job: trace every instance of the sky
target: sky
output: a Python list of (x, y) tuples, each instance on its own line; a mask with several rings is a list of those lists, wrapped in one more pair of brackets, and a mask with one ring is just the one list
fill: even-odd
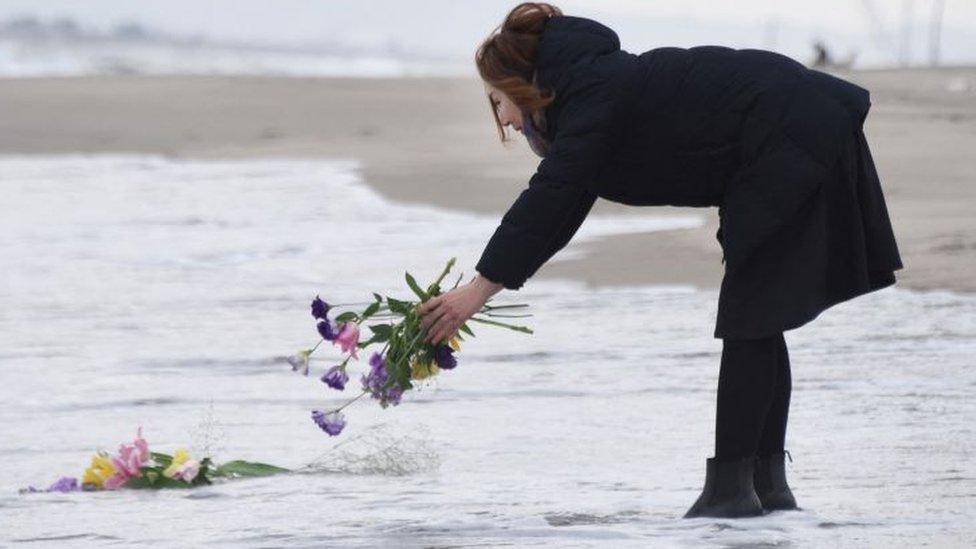
[[(19, 15), (33, 15), (45, 18), (67, 16), (86, 26), (107, 29), (116, 24), (135, 21), (172, 33), (205, 36), (215, 39), (282, 44), (301, 44), (336, 41), (351, 45), (378, 46), (394, 44), (407, 51), (450, 57), (471, 57), (478, 43), (518, 2), (493, 0), (268, 0), (116, 0), (4, 0), (0, 5), (0, 20)], [(859, 60), (877, 64), (893, 64), (904, 58), (919, 64), (928, 58), (928, 22), (935, 0), (569, 0), (555, 3), (567, 14), (594, 18), (617, 31), (624, 49), (637, 52), (664, 45), (722, 44), (737, 47), (764, 47), (800, 57), (809, 54), (812, 40), (823, 37), (839, 56), (856, 51)], [(948, 62), (976, 62), (976, 0), (945, 0), (942, 55)], [(911, 16), (909, 48), (902, 47), (906, 9)]]

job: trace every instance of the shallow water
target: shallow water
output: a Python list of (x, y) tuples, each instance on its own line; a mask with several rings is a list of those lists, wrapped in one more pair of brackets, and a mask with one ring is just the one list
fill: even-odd
[[(358, 364), (345, 394), (329, 390), (315, 378), (340, 355), (319, 353), (308, 379), (290, 371), (284, 356), (318, 341), (307, 303), (317, 292), (331, 302), (362, 301), (374, 290), (407, 298), (401, 270), (408, 269), (424, 283), (453, 255), (467, 278), (498, 218), (387, 203), (362, 183), (355, 161), (191, 162), (144, 156), (61, 156), (0, 158), (0, 282), (0, 545), (62, 546), (145, 545), (436, 547), (481, 546), (623, 547), (776, 546), (971, 546), (976, 544), (976, 466), (972, 457), (976, 411), (976, 299), (943, 291), (915, 292), (892, 288), (837, 306), (807, 326), (787, 333), (793, 367), (788, 475), (802, 510), (739, 520), (680, 518), (700, 491), (711, 450), (720, 341), (712, 338), (717, 293), (682, 287), (636, 287), (593, 290), (571, 282), (532, 280), (519, 292), (501, 292), (496, 302), (530, 302), (535, 336), (483, 328), (461, 350), (458, 366), (386, 410), (364, 399), (346, 409), (349, 425), (339, 437), (327, 437), (308, 419), (311, 407), (331, 407), (357, 394)], [(129, 441), (140, 424), (152, 448), (168, 452), (183, 444), (221, 459), (257, 459), (300, 470), (297, 474), (225, 483), (191, 491), (19, 495), (18, 487), (47, 484), (62, 474), (80, 475), (94, 450)], [(593, 216), (556, 260), (575, 254), (575, 242), (611, 233), (697, 225), (699, 218), (615, 220)]]

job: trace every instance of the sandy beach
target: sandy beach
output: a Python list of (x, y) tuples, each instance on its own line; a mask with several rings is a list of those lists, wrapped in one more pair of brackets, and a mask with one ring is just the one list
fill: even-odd
[[(460, 79), (367, 79), (119, 76), (0, 80), (0, 178), (5, 192), (0, 207), (0, 458), (6, 466), (0, 477), (0, 546), (198, 546), (525, 547), (976, 546), (976, 465), (967, 446), (976, 425), (976, 346), (975, 217), (976, 69), (865, 72), (849, 75), (875, 92), (868, 131), (907, 268), (899, 274), (901, 288), (961, 290), (957, 292), (886, 289), (829, 309), (808, 327), (788, 333), (792, 392), (786, 441), (788, 476), (802, 510), (746, 519), (680, 519), (699, 493), (714, 440), (716, 394), (723, 344), (711, 335), (722, 268), (714, 209), (635, 208), (599, 201), (589, 230), (517, 292), (503, 292), (499, 300), (531, 304), (530, 335), (478, 325), (476, 341), (465, 340), (457, 367), (415, 386), (402, 405), (385, 409), (367, 398), (346, 409), (349, 427), (332, 439), (311, 421), (310, 410), (334, 409), (356, 397), (369, 355), (350, 361), (350, 386), (342, 393), (323, 386), (319, 376), (348, 356), (335, 345), (322, 345), (307, 303), (317, 293), (342, 310), (361, 310), (367, 290), (407, 297), (401, 270), (432, 277), (450, 252), (467, 275), (498, 218), (529, 180), (538, 161), (517, 133), (509, 148), (500, 147), (479, 81)], [(20, 489), (83, 473), (95, 449), (113, 450), (141, 427), (154, 452), (189, 447), (195, 456), (258, 461), (292, 469), (293, 474), (220, 482), (203, 489), (121, 493), (24, 493)], [(685, 219), (657, 220), (648, 215), (701, 215), (707, 223), (692, 230), (649, 231), (655, 227), (694, 226)], [(315, 344), (308, 376), (291, 370), (288, 358)]]
[[(363, 161), (365, 181), (390, 199), (470, 211), (503, 213), (531, 176), (538, 161), (517, 132), (508, 147), (500, 146), (479, 80), (459, 78), (334, 78), (97, 76), (93, 77), (0, 79), (0, 153), (13, 154), (128, 152), (155, 153), (180, 158), (346, 158)], [(865, 128), (884, 186), (892, 219), (906, 268), (898, 274), (900, 287), (976, 291), (976, 218), (971, 211), (976, 204), (976, 68), (868, 71), (838, 74), (871, 90), (873, 107)], [(722, 277), (721, 253), (714, 236), (718, 221), (715, 209), (652, 208), (658, 215), (704, 215), (708, 221), (701, 228), (614, 236), (580, 245), (586, 255), (546, 264), (535, 277), (575, 279), (597, 287), (641, 283), (687, 284), (715, 289)], [(647, 208), (633, 208), (600, 200), (594, 211), (624, 215), (647, 212)]]

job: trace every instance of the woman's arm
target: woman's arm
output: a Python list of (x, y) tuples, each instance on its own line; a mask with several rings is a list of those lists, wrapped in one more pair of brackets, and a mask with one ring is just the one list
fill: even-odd
[(587, 216), (597, 197), (597, 175), (613, 149), (618, 133), (612, 111), (613, 99), (607, 82), (594, 79), (588, 82), (577, 82), (573, 89), (568, 90), (556, 123), (556, 132), (547, 155), (541, 162), (528, 184), (503, 217), (500, 224), (490, 239), (476, 267), (479, 272), (513, 290), (520, 288), (540, 267), (569, 242)]
[(596, 193), (585, 189), (536, 183), (536, 186), (523, 191), (505, 215), (486, 246), (476, 267), (477, 271), (486, 277), (502, 284), (505, 288), (516, 290), (556, 253), (568, 244), (588, 215), (597, 197)]
[(477, 288), (480, 294), (484, 296), (484, 301), (496, 294), (504, 288), (502, 284), (491, 280), (479, 273), (469, 284), (470, 284)]
[(421, 306), (422, 324), (428, 331), (427, 341), (437, 343), (453, 336), (464, 322), (481, 309), (488, 297), (504, 288), (516, 290), (559, 250), (566, 246), (587, 216), (597, 197), (597, 175), (615, 147), (619, 129), (613, 117), (613, 92), (609, 82), (598, 78), (579, 75), (564, 92), (552, 143), (529, 183), (505, 214), (484, 250), (476, 268), (479, 274), (472, 282), (429, 300)]

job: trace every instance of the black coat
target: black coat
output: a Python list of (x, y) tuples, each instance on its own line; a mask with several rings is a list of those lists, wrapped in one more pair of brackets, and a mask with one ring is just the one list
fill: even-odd
[(556, 100), (545, 109), (547, 153), (489, 241), (476, 267), (484, 277), (516, 290), (572, 238), (598, 197), (629, 205), (719, 206), (720, 228), (717, 237), (723, 249), (725, 272), (720, 293), (715, 337), (746, 338), (760, 337), (800, 326), (834, 304), (895, 283), (893, 272), (902, 266), (878, 178), (862, 129), (870, 104), (868, 91), (841, 79), (808, 68), (787, 57), (769, 51), (712, 46), (655, 48), (639, 55), (620, 50), (618, 36), (608, 27), (587, 18), (556, 16), (547, 22), (535, 61), (539, 87), (554, 91)]

